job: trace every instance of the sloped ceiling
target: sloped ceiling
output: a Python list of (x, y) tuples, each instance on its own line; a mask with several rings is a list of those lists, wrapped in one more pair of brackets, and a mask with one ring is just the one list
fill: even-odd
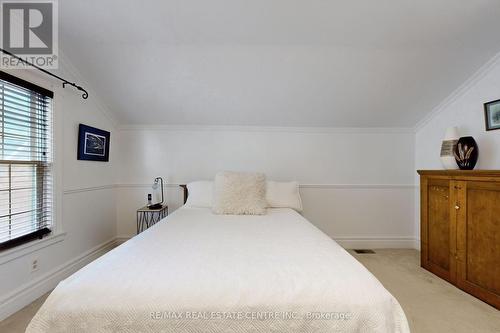
[(500, 0), (459, 1), (455, 0), (182, 0), (175, 1), (97, 0), (65, 0), (59, 2), (60, 47), (122, 124), (302, 126), (361, 127), (412, 127), (481, 66), (500, 51)]

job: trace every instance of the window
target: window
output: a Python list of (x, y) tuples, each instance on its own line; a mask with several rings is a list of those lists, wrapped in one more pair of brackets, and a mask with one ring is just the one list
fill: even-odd
[(50, 233), (52, 217), (52, 118), (51, 105), (53, 93), (45, 89), (0, 71), (0, 224), (0, 251), (34, 239), (43, 237), (43, 235)]

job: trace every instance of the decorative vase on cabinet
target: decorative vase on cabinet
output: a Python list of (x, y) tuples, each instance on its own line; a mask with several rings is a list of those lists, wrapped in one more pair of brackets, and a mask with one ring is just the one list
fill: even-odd
[(458, 141), (456, 146), (454, 152), (456, 163), (461, 170), (473, 170), (477, 162), (479, 154), (478, 147), (476, 142), (472, 136), (468, 136), (466, 137), (461, 137)]
[(445, 136), (442, 142), (440, 157), (442, 165), (443, 165), (444, 169), (458, 169), (458, 166), (454, 154), (459, 138), (458, 127), (451, 127), (446, 130)]

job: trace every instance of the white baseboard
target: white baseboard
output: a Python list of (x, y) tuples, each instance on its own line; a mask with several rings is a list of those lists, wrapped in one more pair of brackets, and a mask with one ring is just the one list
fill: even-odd
[(411, 237), (337, 237), (333, 239), (338, 243), (338, 244), (347, 249), (369, 249), (392, 248), (415, 248), (415, 239)]
[(20, 287), (8, 294), (0, 300), (0, 321), (18, 311), (57, 286), (60, 281), (66, 278), (84, 266), (110, 250), (117, 245), (117, 238), (113, 238), (93, 248), (79, 256), (57, 267), (36, 279)]
[(421, 246), (420, 239), (415, 239), (414, 242), (414, 249), (418, 250), (419, 251), (421, 250)]
[[(347, 249), (360, 248), (408, 248), (413, 249), (420, 250), (420, 240), (416, 239), (412, 237), (407, 237), (401, 236), (403, 237), (339, 237), (333, 238), (338, 244)], [(126, 235), (121, 235), (116, 238), (117, 246), (132, 238), (134, 236)]]
[(115, 238), (116, 244), (116, 246), (120, 245), (132, 238), (134, 236), (125, 235), (121, 235), (123, 236), (118, 236)]

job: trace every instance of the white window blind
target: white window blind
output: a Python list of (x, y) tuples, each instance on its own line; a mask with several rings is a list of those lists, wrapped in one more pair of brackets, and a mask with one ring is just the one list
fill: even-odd
[(1, 128), (0, 143), (0, 250), (12, 247), (24, 242), (41, 237), (50, 232), (52, 217), (52, 120), (51, 104), (53, 96), (52, 92), (0, 71), (0, 124)]

